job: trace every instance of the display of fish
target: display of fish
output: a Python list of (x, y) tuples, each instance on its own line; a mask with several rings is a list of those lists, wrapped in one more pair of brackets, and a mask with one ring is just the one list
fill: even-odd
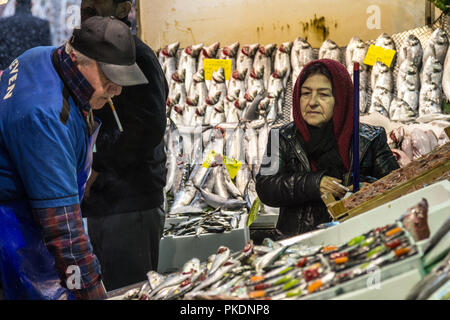
[(312, 47), (307, 41), (300, 37), (299, 37), (293, 42), (293, 46), (291, 52), (291, 60), (292, 72), (291, 79), (292, 87), (294, 87), (297, 79), (303, 68), (306, 64), (315, 59), (315, 54)]
[(263, 70), (264, 74), (263, 73), (264, 85), (265, 89), (267, 89), (269, 81), (270, 76), (273, 70), (273, 65), (272, 56), (276, 49), (276, 44), (269, 44), (264, 46), (260, 46), (255, 56), (253, 64), (253, 70)]
[(275, 119), (272, 111), (270, 118), (269, 116), (267, 121), (271, 120), (275, 121), (276, 117), (281, 117), (283, 112), (283, 108), (285, 95), (285, 89), (284, 85), (285, 73), (281, 71), (276, 70), (271, 76), (269, 81), (269, 85), (267, 90), (268, 98), (272, 99), (273, 104), (275, 107)]
[(397, 82), (396, 80), (397, 88), (397, 96), (403, 99), (404, 91), (408, 90), (413, 91), (419, 91), (420, 85), (419, 69), (413, 62), (409, 60), (405, 60), (400, 66), (397, 76)]
[(322, 44), (319, 50), (319, 59), (331, 59), (339, 62), (343, 64), (344, 64), (344, 62), (341, 50), (339, 47), (333, 40), (327, 39)]
[(188, 93), (190, 92), (194, 74), (197, 72), (197, 62), (200, 53), (203, 47), (203, 44), (199, 44), (186, 47), (181, 53), (178, 65), (178, 70), (181, 71), (185, 70), (185, 86)]
[[(263, 94), (266, 90), (264, 83), (264, 66), (260, 64), (259, 69), (252, 69), (250, 73), (250, 76), (248, 80), (247, 89), (245, 95), (245, 97), (249, 102), (252, 102), (255, 96)], [(249, 100), (249, 96), (251, 97), (250, 101)]]
[(425, 82), (429, 83), (433, 83), (440, 86), (442, 85), (443, 69), (443, 67), (439, 60), (434, 57), (429, 57), (424, 64), (420, 74), (420, 79), (422, 86)]
[(398, 55), (398, 62), (400, 66), (405, 60), (412, 62), (419, 70), (422, 64), (423, 54), (423, 49), (419, 39), (413, 34), (409, 34), (407, 39), (400, 49)]
[(210, 121), (210, 125), (214, 126), (219, 124), (225, 122), (226, 118), (225, 115), (224, 104), (224, 100), (222, 100), (213, 106)]
[(419, 117), (434, 114), (442, 114), (442, 90), (440, 86), (434, 83), (430, 83), (427, 81), (422, 84), (420, 92), (419, 101)]
[(443, 66), (447, 52), (449, 44), (448, 38), (444, 30), (440, 28), (436, 28), (433, 32), (424, 48), (423, 57), (423, 64), (425, 64), (430, 57), (437, 59)]
[(253, 68), (253, 64), (254, 58), (259, 47), (259, 43), (254, 43), (256, 44), (253, 44), (242, 46), (238, 53), (236, 63), (236, 70), (237, 70), (241, 73), (242, 73), (246, 70), (247, 70), (247, 74), (245, 76), (245, 83), (247, 88), (247, 81), (250, 75), (249, 75), (252, 68)]
[(291, 50), (294, 42), (283, 42), (276, 51), (274, 63), (274, 72), (280, 74), (284, 74), (283, 79), (283, 87), (286, 88), (289, 78), (291, 74), (292, 67), (291, 66)]
[(166, 78), (168, 84), (170, 84), (172, 77), (172, 76), (177, 70), (177, 54), (180, 43), (176, 42), (169, 45), (168, 45), (161, 50), (161, 54), (164, 56), (164, 60), (162, 68), (165, 74)]

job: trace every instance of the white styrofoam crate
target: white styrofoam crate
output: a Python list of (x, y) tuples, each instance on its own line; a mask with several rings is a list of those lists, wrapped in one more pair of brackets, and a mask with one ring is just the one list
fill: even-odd
[(176, 225), (180, 223), (188, 220), (190, 218), (187, 216), (180, 216), (178, 217), (171, 218), (167, 217), (165, 218), (165, 222), (164, 227), (165, 229), (171, 227), (172, 224), (174, 224)]
[(428, 214), (428, 223), (430, 230), (430, 238), (434, 234), (450, 215), (450, 181), (446, 180), (433, 184), (385, 204), (359, 215), (342, 222), (335, 226), (322, 230), (313, 232), (308, 235), (299, 235), (279, 242), (284, 245), (301, 241), (301, 243), (308, 245), (321, 245), (340, 244), (345, 243), (357, 236), (367, 232), (375, 228), (394, 223), (398, 219), (411, 207), (417, 205), (424, 197), (428, 202), (429, 207)]
[(220, 246), (225, 246), (234, 252), (243, 250), (246, 243), (250, 240), (249, 231), (247, 224), (248, 214), (242, 214), (238, 228), (233, 230), (221, 233), (212, 233), (202, 234), (198, 236), (168, 236), (161, 239), (160, 243), (158, 265), (157, 273), (167, 273), (179, 270), (186, 262), (195, 257), (199, 259), (201, 262), (206, 261), (209, 256), (215, 253)]

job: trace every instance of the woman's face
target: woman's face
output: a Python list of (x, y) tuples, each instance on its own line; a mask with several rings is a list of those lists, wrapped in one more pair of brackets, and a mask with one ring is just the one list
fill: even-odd
[(301, 88), (300, 106), (300, 110), (305, 121), (307, 123), (312, 126), (318, 127), (322, 127), (332, 119), (335, 101), (332, 90), (332, 85), (329, 79), (325, 76), (321, 74), (313, 74), (306, 79)]

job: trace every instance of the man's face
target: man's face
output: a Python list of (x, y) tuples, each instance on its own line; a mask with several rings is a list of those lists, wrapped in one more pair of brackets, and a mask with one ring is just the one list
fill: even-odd
[(81, 20), (82, 22), (89, 18), (93, 16), (112, 16), (117, 17), (116, 13), (118, 5), (114, 3), (114, 0), (82, 0), (81, 5)]
[(301, 88), (300, 107), (302, 115), (306, 123), (312, 126), (321, 127), (331, 120), (333, 116), (334, 105), (335, 101), (330, 80), (325, 76), (321, 74), (313, 74), (306, 79)]
[(96, 62), (92, 61), (93, 62), (84, 65), (78, 64), (77, 66), (80, 71), (94, 89), (95, 90), (89, 102), (91, 106), (91, 108), (95, 110), (100, 109), (108, 102), (108, 99), (121, 94), (122, 87), (108, 80)]

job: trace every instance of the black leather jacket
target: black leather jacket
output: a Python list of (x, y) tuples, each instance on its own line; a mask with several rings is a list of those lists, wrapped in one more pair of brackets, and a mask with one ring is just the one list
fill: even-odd
[[(325, 172), (315, 172), (311, 170), (310, 163), (300, 141), (300, 135), (293, 122), (276, 129), (272, 129), (268, 140), (267, 151), (267, 156), (264, 157), (262, 166), (256, 178), (256, 190), (261, 201), (268, 206), (280, 207), (280, 215), (276, 228), (283, 234), (282, 238), (298, 235), (315, 229), (320, 224), (332, 220), (320, 196), (320, 182)], [(387, 144), (386, 131), (381, 127), (377, 127), (365, 124), (360, 124), (360, 181), (372, 182), (399, 168), (398, 164)], [(343, 176), (343, 184), (349, 186), (352, 182), (351, 171)], [(276, 137), (279, 133), (279, 148), (272, 148), (272, 141), (277, 141)], [(349, 154), (352, 160), (352, 145)]]

